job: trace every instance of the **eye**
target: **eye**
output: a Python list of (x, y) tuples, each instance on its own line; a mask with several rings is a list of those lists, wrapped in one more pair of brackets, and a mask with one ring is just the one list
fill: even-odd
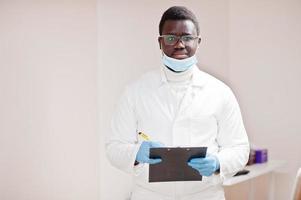
[(188, 42), (194, 40), (194, 37), (192, 36), (186, 35), (188, 36), (182, 36), (182, 40)]
[(169, 41), (170, 42), (175, 40), (176, 39), (175, 36), (170, 35), (166, 37), (167, 41)]

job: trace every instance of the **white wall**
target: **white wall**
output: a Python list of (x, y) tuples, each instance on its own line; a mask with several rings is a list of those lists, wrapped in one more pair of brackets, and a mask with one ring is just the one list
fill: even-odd
[(98, 199), (99, 183), (99, 177), (98, 138), (96, 130), (96, 78), (97, 65), (96, 20), (96, 0), (83, 1), (0, 1), (0, 200), (69, 200)]

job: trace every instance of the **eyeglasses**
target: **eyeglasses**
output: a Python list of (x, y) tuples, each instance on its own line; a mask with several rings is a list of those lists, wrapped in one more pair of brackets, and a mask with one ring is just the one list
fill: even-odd
[(160, 36), (159, 37), (159, 38), (163, 38), (164, 43), (167, 45), (175, 45), (180, 39), (185, 45), (189, 45), (194, 43), (193, 42), (197, 39), (201, 39), (199, 37), (190, 35), (184, 35), (180, 36), (172, 35), (162, 35)]

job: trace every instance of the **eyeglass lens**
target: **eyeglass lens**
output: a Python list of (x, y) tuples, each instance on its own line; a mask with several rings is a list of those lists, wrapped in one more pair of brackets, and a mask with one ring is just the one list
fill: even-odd
[(175, 44), (180, 40), (185, 44), (187, 45), (193, 43), (197, 37), (190, 35), (177, 36), (175, 35), (162, 35), (163, 39), (164, 39), (164, 43), (168, 45), (173, 45)]

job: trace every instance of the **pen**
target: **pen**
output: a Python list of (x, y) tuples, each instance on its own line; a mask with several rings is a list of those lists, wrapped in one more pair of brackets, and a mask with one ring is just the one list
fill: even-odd
[(145, 140), (148, 141), (150, 140), (149, 136), (142, 132), (137, 133)]
[[(138, 134), (141, 138), (142, 136), (142, 139), (146, 140), (144, 141), (149, 141), (150, 140), (149, 136), (142, 132), (139, 132)], [(135, 166), (139, 164), (139, 162), (135, 160), (134, 166), (135, 164)]]

